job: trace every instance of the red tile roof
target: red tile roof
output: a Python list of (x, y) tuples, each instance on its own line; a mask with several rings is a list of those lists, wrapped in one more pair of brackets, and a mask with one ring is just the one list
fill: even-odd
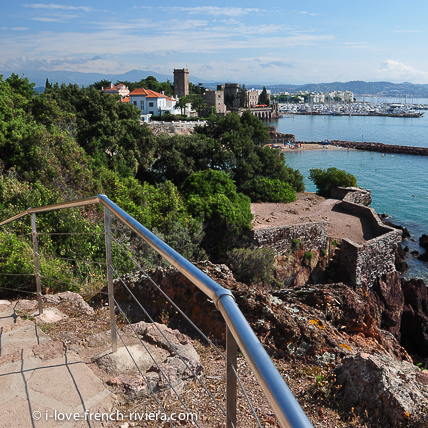
[(132, 91), (129, 95), (132, 96), (137, 96), (142, 95), (140, 96), (145, 96), (148, 98), (166, 98), (166, 96), (158, 93), (152, 90), (148, 89), (136, 88), (136, 89)]

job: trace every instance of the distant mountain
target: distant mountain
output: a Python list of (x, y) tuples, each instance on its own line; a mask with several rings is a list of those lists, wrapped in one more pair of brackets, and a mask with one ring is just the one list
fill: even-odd
[[(270, 89), (273, 93), (286, 92), (294, 93), (299, 91), (318, 92), (345, 91), (350, 91), (359, 96), (414, 97), (428, 98), (428, 84), (414, 84), (406, 82), (397, 84), (388, 82), (376, 82), (350, 81), (348, 82), (341, 82), (295, 85), (287, 84), (265, 85), (267, 89)], [(120, 74), (82, 73), (83, 72), (61, 71), (29, 70), (12, 71), (0, 70), (0, 74), (5, 78), (9, 77), (13, 72), (21, 76), (23, 75), (36, 85), (36, 89), (43, 90), (47, 77), (50, 83), (78, 84), (80, 86), (87, 86), (95, 82), (103, 80), (108, 80), (114, 83), (118, 81), (128, 81), (133, 82), (138, 81), (151, 75), (161, 82), (169, 80), (173, 83), (173, 74), (169, 75), (157, 73), (152, 71), (138, 70), (132, 70), (126, 73)], [(225, 82), (204, 82), (203, 78), (195, 77), (190, 73), (189, 79), (192, 83), (197, 84), (202, 81), (203, 86), (210, 89), (216, 89), (217, 85)], [(247, 88), (263, 89), (263, 85), (257, 84), (245, 83)]]
[[(135, 82), (150, 76), (154, 76), (158, 81), (163, 82), (169, 80), (173, 83), (173, 74), (169, 75), (162, 74), (151, 71), (137, 70), (132, 70), (123, 74), (81, 73), (83, 72), (61, 71), (31, 70), (11, 71), (0, 70), (0, 74), (5, 78), (9, 77), (13, 73), (27, 77), (30, 81), (35, 84), (37, 88), (42, 87), (44, 88), (48, 77), (50, 83), (78, 84), (80, 86), (87, 86), (95, 82), (103, 80), (108, 80), (114, 82), (126, 80), (131, 82)], [(197, 84), (202, 81), (200, 78), (190, 76), (189, 79), (192, 83)]]

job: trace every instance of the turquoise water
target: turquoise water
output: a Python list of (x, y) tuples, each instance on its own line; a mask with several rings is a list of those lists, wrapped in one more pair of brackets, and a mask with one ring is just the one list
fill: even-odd
[[(286, 152), (286, 160), (288, 165), (301, 171), (304, 176), (307, 191), (316, 191), (315, 187), (309, 179), (309, 169), (314, 168), (322, 168), (335, 167), (346, 170), (357, 178), (358, 185), (371, 190), (373, 199), (372, 207), (378, 212), (388, 214), (393, 222), (408, 228), (413, 238), (404, 244), (423, 253), (417, 242), (422, 233), (428, 233), (428, 157), (386, 154), (342, 149), (338, 150), (321, 150)], [(340, 139), (352, 141), (361, 141), (362, 134), (365, 141), (382, 142), (386, 144), (396, 144), (428, 147), (428, 121), (424, 118), (344, 117), (333, 117), (295, 116), (294, 120), (290, 118), (283, 118), (271, 123), (278, 127), (279, 132), (296, 134), (296, 140), (307, 141), (320, 141), (324, 139)], [(411, 267), (405, 276), (428, 279), (428, 265), (411, 256), (406, 260)], [(372, 137), (366, 139), (366, 134)]]
[(315, 116), (303, 115), (285, 116), (281, 119), (269, 121), (269, 125), (277, 126), (279, 132), (295, 134), (297, 141), (322, 141), (326, 139), (333, 140), (335, 139), (353, 141), (376, 142), (387, 144), (393, 144), (422, 147), (428, 147), (428, 111), (426, 111), (423, 117), (419, 118), (381, 117), (351, 116)]

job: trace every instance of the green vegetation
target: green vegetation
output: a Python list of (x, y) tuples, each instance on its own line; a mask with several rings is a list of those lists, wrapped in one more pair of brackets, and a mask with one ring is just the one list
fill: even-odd
[(244, 232), (249, 231), (252, 217), (249, 197), (241, 193), (237, 193), (235, 184), (225, 172), (212, 170), (198, 171), (186, 179), (182, 186), (182, 192), (187, 198), (188, 211), (196, 218), (201, 220), (205, 226), (205, 235), (203, 241), (203, 245), (207, 252), (213, 255), (219, 255), (226, 250), (238, 244)]
[(317, 187), (317, 193), (322, 196), (329, 197), (331, 193), (331, 189), (338, 186), (349, 187), (357, 187), (357, 182), (356, 177), (352, 175), (343, 170), (340, 170), (334, 167), (331, 167), (326, 170), (320, 169), (310, 169), (310, 178), (314, 183)]
[[(162, 90), (167, 96), (173, 96), (174, 92), (173, 86), (169, 80), (166, 82), (158, 82), (154, 76), (149, 76), (146, 78), (136, 82), (124, 81), (117, 81), (114, 85), (122, 84), (126, 85), (131, 92), (136, 88), (140, 88), (149, 89), (162, 94)], [(112, 82), (108, 80), (103, 80), (94, 83), (91, 87), (97, 90), (101, 90), (102, 86), (103, 88), (109, 87)]]
[[(44, 94), (34, 94), (34, 84), (14, 74), (5, 81), (0, 75), (0, 221), (32, 207), (53, 204), (103, 193), (190, 260), (210, 257), (213, 261), (226, 260), (226, 252), (245, 245), (246, 234), (251, 228), (250, 198), (259, 201), (289, 201), (294, 199), (296, 191), (304, 190), (302, 175), (287, 166), (283, 154), (266, 146), (269, 139), (267, 129), (259, 119), (247, 112), (242, 115), (210, 116), (206, 127), (198, 127), (193, 136), (154, 136), (148, 126), (140, 124), (138, 109), (133, 105), (118, 102), (117, 97), (99, 91), (99, 87), (106, 86), (111, 82), (97, 82), (89, 88), (80, 88), (76, 85), (51, 85), (48, 81)], [(102, 282), (105, 274), (105, 249), (102, 208), (93, 206), (37, 215), (37, 226), (44, 288), (54, 291), (84, 287), (89, 289)], [(34, 274), (30, 223), (28, 217), (24, 217), (2, 228), (0, 236), (0, 275), (3, 286), (34, 289), (34, 276), (14, 277), (1, 274)], [(128, 255), (147, 267), (160, 266), (161, 260), (143, 243), (137, 243), (132, 233), (127, 232), (113, 220), (113, 258), (118, 274), (131, 271), (134, 266)], [(158, 91), (171, 88), (171, 84), (160, 84), (153, 77), (136, 84)], [(194, 88), (193, 101), (199, 103), (199, 86)], [(268, 278), (262, 273), (257, 278)]]
[(244, 184), (243, 189), (247, 195), (249, 195), (252, 201), (278, 202), (287, 203), (296, 200), (296, 193), (289, 183), (276, 179), (269, 179), (265, 177), (257, 177)]
[(269, 105), (269, 96), (267, 92), (266, 87), (263, 87), (263, 89), (259, 97), (259, 104), (262, 105)]
[(313, 253), (311, 251), (307, 251), (304, 255), (303, 259), (303, 263), (307, 265), (310, 265), (311, 261), (313, 257)]
[(275, 256), (274, 250), (270, 248), (259, 248), (255, 249), (241, 248), (235, 248), (227, 253), (227, 257), (228, 263), (236, 279), (247, 284), (268, 284), (272, 282), (274, 268)]
[(292, 245), (291, 245), (293, 249), (297, 249), (301, 247), (300, 246), (301, 244), (299, 239), (297, 238), (296, 238), (292, 240)]

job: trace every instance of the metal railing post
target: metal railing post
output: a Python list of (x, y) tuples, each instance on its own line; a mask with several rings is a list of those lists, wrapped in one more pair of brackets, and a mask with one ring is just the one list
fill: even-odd
[(226, 428), (236, 428), (236, 414), (237, 392), (237, 381), (235, 372), (233, 369), (237, 370), (237, 353), (238, 349), (237, 344), (228, 326), (226, 326), (226, 364), (227, 362), (226, 374)]
[(117, 351), (117, 337), (116, 328), (115, 309), (113, 280), (112, 262), (111, 243), (111, 237), (110, 214), (110, 210), (106, 207), (104, 207), (104, 216), (105, 234), (106, 256), (107, 275), (108, 287), (108, 300), (110, 317), (111, 329), (112, 349), (113, 353)]
[(43, 308), (42, 293), (40, 275), (39, 255), (38, 252), (38, 244), (36, 226), (36, 221), (35, 214), (32, 212), (31, 217), (32, 234), (33, 246), (33, 253), (35, 268), (35, 275), (37, 291), (38, 306), (39, 310), (39, 315), (43, 315)]

